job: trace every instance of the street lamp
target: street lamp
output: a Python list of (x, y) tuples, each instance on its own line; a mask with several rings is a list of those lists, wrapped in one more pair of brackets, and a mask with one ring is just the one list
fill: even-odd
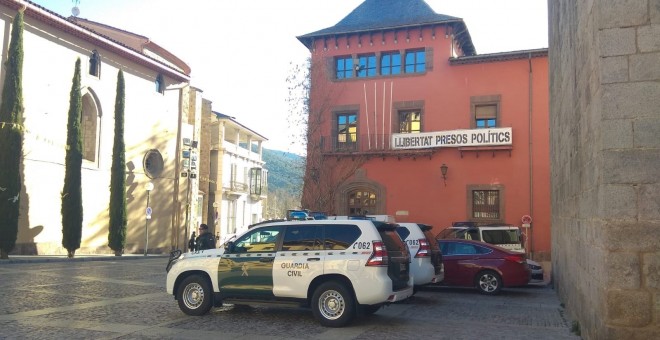
[(145, 220), (145, 243), (144, 256), (147, 256), (148, 248), (148, 225), (149, 221), (151, 218), (152, 210), (149, 204), (150, 200), (150, 192), (154, 189), (154, 185), (151, 181), (146, 183), (145, 188), (147, 192), (147, 204)]
[(445, 186), (446, 186), (446, 177), (448, 169), (448, 167), (444, 162), (440, 168), (442, 176)]

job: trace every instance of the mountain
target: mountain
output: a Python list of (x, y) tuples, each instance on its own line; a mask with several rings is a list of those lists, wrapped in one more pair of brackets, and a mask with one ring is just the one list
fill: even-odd
[(283, 191), (289, 193), (294, 196), (300, 196), (302, 187), (304, 170), (304, 157), (284, 151), (272, 150), (264, 148), (263, 153), (263, 160), (266, 162), (265, 167), (268, 171), (268, 187), (269, 192)]

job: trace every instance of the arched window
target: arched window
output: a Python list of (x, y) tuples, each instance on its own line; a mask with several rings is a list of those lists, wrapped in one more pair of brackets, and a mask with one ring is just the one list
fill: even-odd
[(156, 78), (155, 84), (156, 88), (156, 91), (159, 93), (164, 94), (165, 89), (165, 85), (164, 78), (162, 74), (159, 74)]
[(83, 159), (90, 162), (97, 163), (100, 144), (99, 136), (101, 135), (101, 114), (97, 100), (92, 90), (88, 88), (83, 90), (82, 102), (81, 123), (82, 149)]
[(347, 206), (348, 215), (363, 215), (372, 214), (376, 213), (377, 209), (377, 197), (376, 193), (367, 189), (362, 188), (356, 190), (350, 191), (347, 198), (348, 208)]
[(97, 50), (93, 50), (90, 56), (89, 63), (89, 74), (93, 76), (100, 77), (101, 59), (101, 58)]

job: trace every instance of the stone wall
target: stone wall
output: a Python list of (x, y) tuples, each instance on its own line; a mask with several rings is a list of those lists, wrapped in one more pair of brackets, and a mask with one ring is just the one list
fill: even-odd
[(595, 1), (549, 0), (549, 53), (550, 101), (553, 279), (561, 300), (571, 317), (579, 324), (584, 339), (660, 339), (660, 0), (605, 0)]

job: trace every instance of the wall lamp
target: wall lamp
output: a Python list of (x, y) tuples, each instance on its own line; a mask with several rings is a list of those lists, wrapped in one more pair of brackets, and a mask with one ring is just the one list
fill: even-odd
[(440, 168), (442, 176), (445, 186), (446, 186), (446, 177), (448, 169), (448, 167), (444, 162)]

